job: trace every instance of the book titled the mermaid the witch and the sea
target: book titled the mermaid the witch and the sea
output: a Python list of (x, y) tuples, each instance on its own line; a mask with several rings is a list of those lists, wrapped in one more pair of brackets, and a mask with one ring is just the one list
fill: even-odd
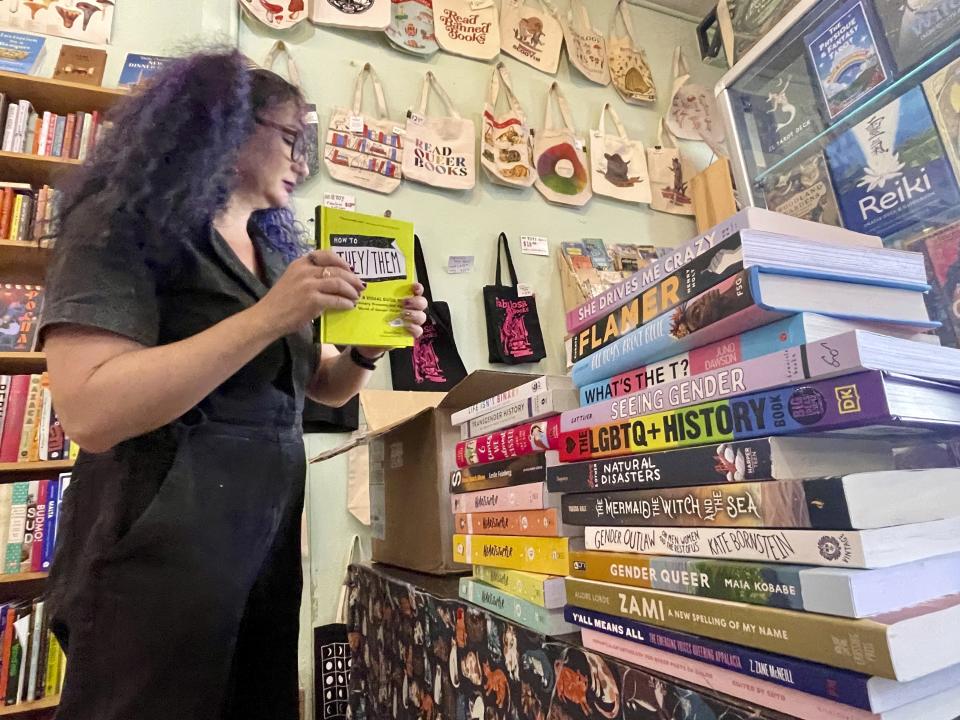
[(413, 347), (413, 338), (405, 328), (402, 319), (402, 300), (412, 293), (414, 232), (412, 223), (371, 215), (320, 207), (317, 211), (320, 249), (329, 249), (341, 257), (367, 285), (356, 307), (350, 310), (325, 312), (321, 319), (320, 341), (328, 344), (390, 347)]

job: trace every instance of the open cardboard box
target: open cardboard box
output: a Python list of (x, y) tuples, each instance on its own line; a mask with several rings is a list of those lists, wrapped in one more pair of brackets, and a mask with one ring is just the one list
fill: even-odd
[(452, 413), (529, 381), (534, 375), (478, 369), (445, 394), (367, 390), (361, 392), (360, 399), (368, 430), (344, 445), (311, 459), (311, 463), (324, 460), (365, 442), (369, 451), (372, 555), (374, 561), (426, 573), (441, 575), (468, 571), (468, 566), (453, 562), (452, 544), (453, 522), (449, 491), (449, 476), (456, 469), (455, 448), (460, 439), (459, 429), (451, 424)]

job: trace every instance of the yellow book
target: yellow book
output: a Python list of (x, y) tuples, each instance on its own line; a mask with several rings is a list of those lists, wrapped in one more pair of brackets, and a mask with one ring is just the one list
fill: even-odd
[(18, 462), (29, 462), (31, 444), (41, 408), (41, 374), (31, 375), (20, 439)]
[(456, 562), (508, 569), (512, 569), (549, 575), (568, 575), (570, 550), (583, 549), (583, 538), (559, 538), (454, 534), (453, 539), (453, 554)]
[(47, 372), (43, 372), (40, 377), (40, 387), (37, 412), (33, 430), (31, 434), (27, 460), (32, 463), (40, 460), (41, 438), (48, 435), (45, 431), (45, 425), (49, 426), (49, 409), (51, 401), (49, 391), (49, 378)]
[(9, 235), (7, 239), (16, 240), (18, 236), (20, 221), (20, 216), (22, 211), (23, 197), (22, 193), (16, 193), (11, 216), (11, 223)]
[(413, 338), (402, 324), (403, 299), (411, 294), (414, 277), (414, 232), (412, 223), (336, 209), (321, 207), (318, 211), (318, 225), (320, 229), (320, 249), (331, 250), (343, 259), (367, 285), (356, 307), (350, 310), (325, 312), (320, 321), (320, 338), (323, 343), (342, 345), (388, 347), (413, 347)]
[(547, 609), (559, 608), (565, 606), (565, 592), (564, 577), (478, 565), (473, 565), (473, 578), (483, 583), (508, 592), (515, 596)]
[(44, 697), (50, 697), (59, 693), (58, 673), (60, 650), (60, 646), (53, 633), (51, 632), (48, 639), (48, 650), (44, 691)]

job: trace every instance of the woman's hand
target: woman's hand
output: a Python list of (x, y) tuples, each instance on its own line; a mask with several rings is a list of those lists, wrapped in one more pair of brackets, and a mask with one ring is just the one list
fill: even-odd
[(263, 321), (280, 337), (296, 332), (327, 310), (348, 310), (355, 307), (365, 285), (343, 260), (332, 251), (325, 250), (312, 252), (293, 261), (265, 296), (250, 310), (260, 313)]
[[(412, 295), (404, 299), (402, 317), (405, 329), (416, 339), (422, 335), (423, 331), (422, 327), (426, 321), (427, 300), (423, 296), (424, 287), (419, 283), (413, 283), (412, 288)], [(366, 357), (373, 359), (382, 356), (387, 349), (382, 347), (358, 347), (357, 351)]]

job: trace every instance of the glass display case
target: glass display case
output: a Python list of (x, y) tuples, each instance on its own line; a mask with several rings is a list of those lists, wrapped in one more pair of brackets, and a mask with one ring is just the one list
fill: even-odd
[(754, 44), (717, 85), (717, 97), (726, 122), (737, 189), (743, 203), (881, 236), (887, 245), (923, 251), (927, 254), (932, 313), (945, 324), (940, 339), (955, 346), (960, 333), (960, 152), (960, 0), (801, 0), (762, 38)]

